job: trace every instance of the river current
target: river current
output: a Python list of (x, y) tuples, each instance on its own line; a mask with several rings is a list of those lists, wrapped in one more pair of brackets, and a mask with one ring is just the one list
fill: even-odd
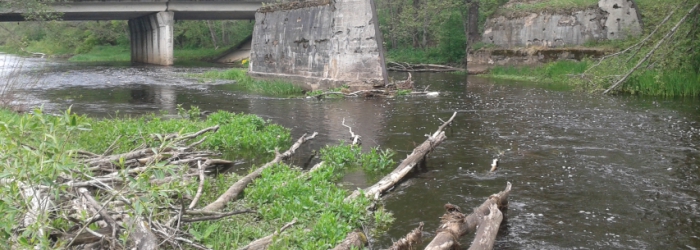
[[(389, 192), (384, 199), (385, 207), (395, 215), (396, 221), (387, 232), (372, 238), (375, 249), (385, 248), (424, 221), (427, 241), (434, 234), (445, 203), (452, 203), (467, 211), (483, 202), (489, 195), (503, 190), (508, 180), (513, 183), (506, 219), (499, 232), (495, 249), (700, 249), (700, 99), (669, 99), (627, 96), (607, 96), (559, 90), (517, 82), (500, 82), (478, 77), (439, 73), (414, 74), (415, 86), (441, 92), (438, 97), (419, 97), (324, 99), (306, 98), (287, 99), (262, 97), (234, 91), (230, 82), (205, 82), (187, 77), (187, 73), (218, 69), (223, 66), (195, 67), (134, 66), (122, 64), (81, 64), (20, 58), (0, 54), (0, 75), (21, 71), (27, 73), (16, 101), (27, 107), (43, 106), (50, 112), (59, 112), (69, 107), (75, 112), (97, 117), (176, 112), (177, 103), (187, 107), (194, 105), (208, 111), (223, 110), (256, 114), (291, 129), (294, 138), (308, 132), (319, 132), (319, 136), (306, 147), (307, 152), (349, 138), (348, 129), (341, 125), (343, 118), (361, 138), (365, 149), (378, 146), (396, 151), (396, 161), (400, 161), (418, 144), (454, 112), (458, 112), (453, 125), (446, 130), (447, 139), (428, 158), (426, 166)], [(352, 171), (343, 182), (352, 188), (369, 186), (376, 178)], [(499, 171), (488, 173), (493, 158), (500, 159)], [(391, 73), (395, 79), (406, 78), (405, 73)], [(463, 237), (463, 246), (468, 246), (472, 237)]]

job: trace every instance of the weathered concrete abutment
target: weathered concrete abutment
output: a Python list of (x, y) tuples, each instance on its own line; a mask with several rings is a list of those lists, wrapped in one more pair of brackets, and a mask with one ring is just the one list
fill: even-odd
[[(641, 34), (642, 28), (640, 23), (641, 19), (635, 3), (631, 0), (600, 0), (597, 5), (588, 8), (576, 10), (553, 10), (549, 9), (537, 12), (517, 12), (499, 14), (488, 19), (484, 27), (483, 42), (509, 48), (516, 47), (538, 46), (549, 47), (558, 47), (570, 45), (581, 45), (590, 41), (622, 39)], [(512, 0), (507, 4), (521, 4), (522, 0)], [(527, 1), (531, 4), (538, 1)]]
[(172, 65), (174, 62), (173, 49), (174, 45), (173, 36), (174, 12), (160, 12), (156, 13), (133, 19), (130, 19), (128, 23), (130, 32), (131, 42), (131, 61), (134, 62), (164, 65)]
[(376, 18), (373, 18), (371, 0), (322, 0), (318, 1), (295, 2), (261, 8), (256, 15), (256, 22), (253, 34), (249, 74), (254, 77), (281, 78), (298, 83), (303, 87), (309, 89), (330, 88), (342, 85), (349, 85), (356, 88), (370, 88), (376, 85), (382, 85), (385, 78), (384, 61), (380, 53), (382, 49), (375, 26)]

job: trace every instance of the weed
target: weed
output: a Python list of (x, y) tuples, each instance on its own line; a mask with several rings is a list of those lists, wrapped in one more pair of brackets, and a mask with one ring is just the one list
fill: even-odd
[(239, 90), (269, 96), (290, 97), (303, 95), (303, 89), (291, 83), (280, 80), (262, 80), (254, 79), (247, 75), (247, 71), (243, 69), (231, 69), (223, 71), (210, 71), (199, 74), (194, 74), (190, 76), (208, 79), (213, 79), (234, 80), (236, 84), (230, 86), (235, 90)]

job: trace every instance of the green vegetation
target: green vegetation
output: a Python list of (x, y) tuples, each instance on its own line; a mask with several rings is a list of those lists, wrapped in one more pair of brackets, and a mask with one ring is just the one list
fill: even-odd
[[(43, 53), (53, 57), (73, 57), (69, 60), (79, 62), (112, 61), (130, 61), (128, 26), (126, 21), (91, 21), (77, 22), (43, 21), (39, 22), (0, 23), (0, 46), (4, 47), (4, 51), (21, 54), (26, 53)], [(253, 23), (246, 21), (178, 21), (174, 26), (175, 57), (177, 62), (205, 60), (209, 60), (233, 46), (252, 34)]]
[[(11, 247), (21, 249), (37, 246), (48, 250), (62, 245), (67, 242), (53, 242), (44, 232), (67, 232), (74, 223), (66, 219), (68, 215), (60, 212), (41, 213), (34, 223), (18, 225), (32, 205), (31, 200), (23, 195), (24, 185), (39, 185), (46, 187), (44, 195), (58, 199), (73, 191), (63, 183), (55, 181), (65, 178), (79, 178), (89, 171), (86, 164), (80, 161), (77, 150), (101, 153), (114, 144), (115, 153), (126, 152), (140, 146), (162, 147), (157, 140), (172, 133), (180, 134), (197, 131), (214, 124), (222, 125), (218, 132), (209, 134), (200, 149), (237, 151), (242, 159), (269, 158), (273, 155), (273, 148), (287, 148), (290, 141), (288, 130), (267, 122), (256, 116), (218, 112), (201, 121), (195, 108), (188, 110), (180, 109), (181, 113), (191, 119), (164, 119), (154, 116), (98, 120), (73, 114), (69, 110), (58, 116), (43, 114), (40, 109), (31, 113), (19, 114), (0, 108), (0, 180), (4, 183), (0, 187), (0, 213), (4, 214), (0, 222), (0, 237), (8, 240)], [(203, 245), (216, 249), (236, 249), (271, 233), (296, 217), (299, 222), (275, 240), (271, 249), (327, 249), (334, 246), (352, 230), (368, 226), (381, 229), (392, 221), (391, 214), (381, 209), (372, 215), (367, 213), (368, 199), (362, 197), (349, 202), (343, 201), (350, 193), (335, 184), (348, 169), (362, 166), (372, 170), (386, 169), (393, 164), (390, 151), (373, 150), (365, 154), (360, 153), (359, 146), (341, 145), (322, 148), (320, 157), (327, 163), (316, 171), (303, 173), (298, 169), (281, 164), (266, 169), (260, 178), (246, 189), (244, 198), (231, 203), (226, 207), (231, 210), (252, 209), (258, 211), (253, 214), (238, 215), (210, 221), (183, 223), (182, 229)], [(129, 178), (127, 184), (114, 188), (133, 202), (127, 205), (129, 217), (141, 216), (156, 221), (172, 214), (162, 204), (176, 205), (182, 203), (182, 197), (193, 197), (198, 185), (197, 181), (176, 181), (153, 185), (148, 180), (177, 170), (166, 164), (157, 163), (144, 172)], [(228, 173), (205, 179), (201, 204), (208, 204), (241, 177)], [(93, 190), (94, 198), (105, 200), (115, 198), (108, 191)], [(125, 234), (118, 238), (122, 245), (126, 242)]]
[(503, 79), (518, 80), (547, 83), (567, 81), (571, 75), (582, 74), (589, 66), (591, 62), (586, 60), (581, 62), (569, 61), (558, 61), (543, 65), (533, 66), (498, 66), (491, 69), (488, 76), (490, 77)]
[(577, 9), (583, 9), (589, 7), (598, 5), (598, 0), (541, 0), (533, 3), (515, 3), (503, 8), (500, 8), (497, 12), (497, 14), (508, 14), (526, 12), (534, 12), (547, 10), (552, 11), (568, 10)]
[[(114, 46), (104, 45), (93, 46), (90, 51), (75, 55), (69, 58), (69, 61), (76, 62), (130, 62), (131, 51), (129, 47), (125, 45), (118, 45)], [(185, 63), (193, 61), (210, 61), (228, 49), (229, 48), (222, 48), (218, 49), (210, 48), (181, 48), (174, 50), (175, 64)]]
[[(496, 78), (525, 80), (550, 84), (559, 82), (590, 91), (601, 91), (609, 88), (631, 70), (649, 54), (649, 58), (640, 65), (624, 83), (618, 91), (622, 93), (668, 97), (700, 97), (700, 53), (697, 49), (700, 45), (700, 19), (690, 18), (680, 25), (678, 31), (663, 43), (656, 51), (652, 51), (656, 45), (681, 19), (694, 4), (678, 0), (666, 1), (638, 0), (637, 4), (641, 10), (645, 30), (643, 35), (639, 37), (631, 37), (625, 40), (594, 42), (586, 43), (587, 47), (610, 48), (619, 51), (632, 47), (624, 53), (615, 56), (609, 57), (602, 61), (595, 59), (589, 59), (578, 63), (560, 61), (534, 67), (497, 67), (491, 70), (488, 76)], [(662, 23), (663, 19), (676, 8), (677, 10), (666, 23)], [(650, 35), (650, 40), (640, 44), (644, 38)], [(657, 27), (659, 32), (651, 34)]]
[[(384, 45), (387, 50), (387, 60), (414, 63), (462, 64), (465, 58), (466, 44), (465, 23), (468, 17), (469, 9), (467, 2), (472, 1), (452, 0), (378, 0), (377, 5), (380, 27), (384, 37)], [(509, 0), (478, 0), (478, 28), (482, 30), (487, 17), (495, 12), (502, 5)], [(476, 44), (478, 40), (473, 40), (472, 50), (484, 46)]]
[(210, 71), (199, 74), (195, 74), (191, 76), (207, 79), (213, 79), (232, 80), (236, 81), (236, 84), (230, 86), (235, 90), (239, 90), (268, 96), (287, 97), (302, 96), (304, 92), (302, 88), (292, 83), (279, 80), (263, 80), (255, 79), (247, 75), (247, 69), (230, 69), (223, 71)]

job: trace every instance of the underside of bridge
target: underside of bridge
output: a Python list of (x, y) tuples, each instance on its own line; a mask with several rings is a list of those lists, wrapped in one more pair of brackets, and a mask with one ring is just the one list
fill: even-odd
[(161, 65), (172, 65), (174, 61), (173, 51), (174, 47), (173, 29), (174, 23), (174, 12), (159, 12), (151, 15), (130, 19), (128, 23), (129, 27), (131, 44), (131, 61), (136, 62)]
[[(163, 65), (170, 65), (174, 64), (173, 50), (174, 46), (173, 27), (175, 20), (254, 20), (257, 9), (262, 6), (263, 0), (67, 0), (51, 5), (54, 11), (61, 14), (61, 19), (67, 21), (106, 20), (128, 20), (131, 43), (131, 62)], [(0, 11), (0, 22), (10, 22), (25, 21), (22, 11), (4, 9)]]

